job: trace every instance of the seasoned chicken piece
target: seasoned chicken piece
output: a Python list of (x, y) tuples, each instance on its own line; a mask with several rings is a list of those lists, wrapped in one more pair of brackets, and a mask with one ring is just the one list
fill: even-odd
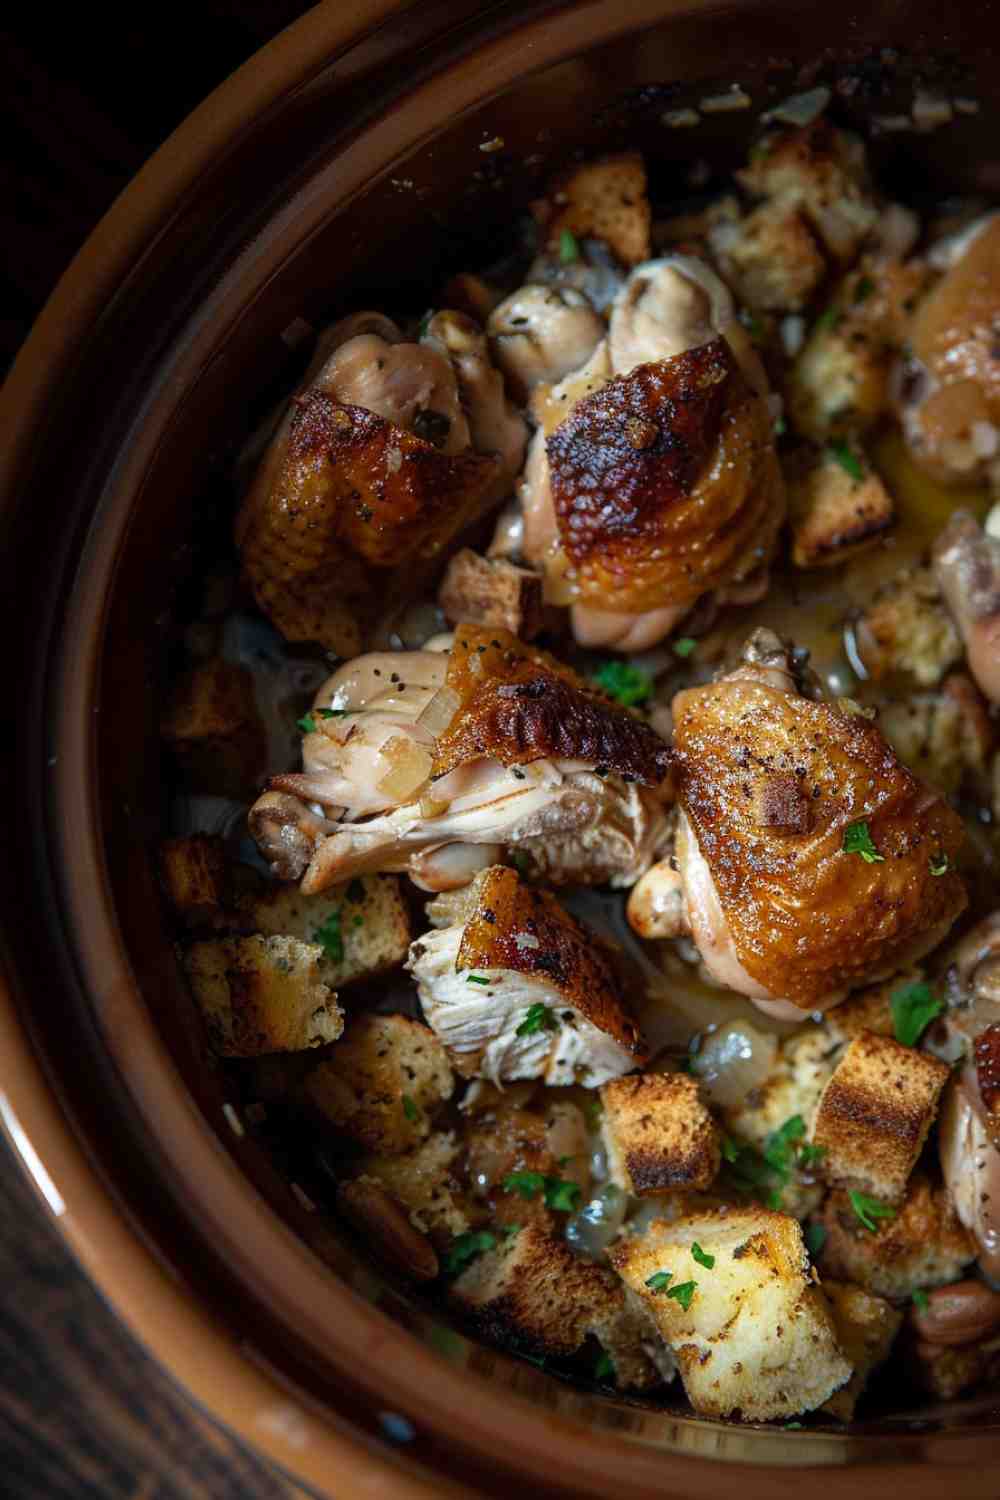
[(720, 1167), (720, 1144), (718, 1128), (700, 1096), (697, 1079), (685, 1075), (652, 1073), (610, 1081), (601, 1088), (602, 1117), (601, 1130), (612, 1182), (624, 1191), (639, 1196), (680, 1188), (708, 1190)]
[(790, 1417), (819, 1406), (849, 1379), (853, 1368), (838, 1347), (828, 1302), (810, 1279), (810, 1264), (797, 1221), (762, 1208), (697, 1213), (673, 1223), (653, 1222), (641, 1236), (625, 1237), (611, 1251), (611, 1261), (629, 1288), (641, 1297), (677, 1358), (687, 1397), (698, 1413), (715, 1416), (738, 1414), (746, 1421)]
[(992, 214), (963, 236), (947, 273), (917, 305), (908, 328), (909, 354), (901, 387), (900, 413), (910, 450), (917, 462), (939, 481), (981, 482), (997, 471), (1000, 452), (1000, 361), (996, 356), (996, 332), (1000, 319), (1000, 214)]
[(728, 292), (708, 266), (692, 257), (674, 256), (637, 267), (614, 301), (608, 335), (581, 370), (551, 389), (537, 388), (533, 405), (541, 426), (532, 443), (521, 487), (525, 559), (544, 572), (547, 601), (571, 607), (574, 632), (583, 645), (640, 651), (664, 637), (703, 594), (738, 584), (767, 560), (784, 512), (783, 488), (774, 449), (765, 378), (734, 312)]
[(837, 1186), (828, 1196), (820, 1219), (827, 1232), (820, 1258), (821, 1274), (857, 1284), (878, 1295), (899, 1300), (912, 1296), (913, 1291), (954, 1281), (975, 1257), (975, 1244), (957, 1217), (946, 1188), (932, 1184), (927, 1177), (917, 1172), (911, 1178), (904, 1201), (896, 1210)]
[(539, 241), (544, 249), (563, 258), (562, 240), (564, 235), (603, 241), (620, 261), (627, 265), (637, 264), (649, 257), (651, 214), (646, 192), (646, 174), (641, 156), (634, 151), (605, 157), (573, 167), (551, 181), (545, 198), (531, 204), (533, 215), (539, 228)]
[(978, 525), (970, 512), (957, 511), (935, 542), (933, 559), (935, 575), (945, 600), (960, 630), (966, 649), (969, 669), (985, 695), (995, 704), (1000, 704), (1000, 540)]
[(959, 816), (901, 765), (872, 721), (846, 699), (834, 706), (799, 694), (781, 643), (762, 630), (745, 646), (743, 664), (717, 682), (682, 692), (673, 700), (677, 792), (682, 814), (676, 843), (690, 927), (704, 963), (716, 980), (761, 1004), (786, 1016), (835, 1004), (849, 990), (914, 961), (940, 941), (967, 901), (953, 864), (964, 834)]
[(486, 324), (494, 359), (515, 393), (524, 398), (539, 384), (555, 384), (587, 362), (605, 333), (605, 324), (584, 293), (569, 287), (526, 284), (506, 298), (493, 310)]
[(641, 1064), (646, 1054), (638, 1028), (625, 1011), (615, 974), (596, 939), (559, 905), (551, 894), (525, 885), (514, 870), (498, 866), (480, 873), (470, 887), (465, 915), (453, 924), (425, 935), (412, 945), (408, 966), (416, 981), (424, 1015), (444, 1044), (457, 1070), (466, 1077), (483, 1077), (495, 1083), (528, 1078), (543, 1078), (547, 1084), (595, 1087)]
[(814, 455), (810, 453), (790, 466), (788, 493), (792, 541), (792, 560), (797, 567), (804, 569), (835, 566), (881, 540), (896, 520), (892, 499), (880, 477), (855, 448), (844, 447)]
[(853, 633), (867, 673), (877, 681), (896, 672), (905, 674), (922, 687), (933, 687), (962, 657), (962, 641), (943, 602), (940, 588), (930, 568), (903, 569), (877, 596), (855, 623)]
[(822, 1410), (841, 1422), (850, 1422), (871, 1373), (887, 1359), (902, 1322), (902, 1313), (885, 1300), (851, 1284), (824, 1279), (821, 1289), (831, 1309), (837, 1343), (853, 1367), (852, 1379), (824, 1404)]
[(755, 197), (767, 199), (773, 208), (801, 213), (831, 256), (839, 262), (850, 262), (864, 238), (875, 228), (880, 214), (868, 181), (864, 144), (860, 140), (821, 119), (803, 129), (776, 133), (766, 138), (753, 153), (747, 167), (736, 174), (742, 186)]
[[(251, 484), (235, 525), (243, 570), (258, 603), (289, 640), (317, 640), (341, 656), (359, 651), (365, 626), (388, 593), (396, 600), (421, 574), (420, 564), (433, 557), (476, 515), (503, 496), (521, 463), (526, 429), (505, 403), (500, 375), (490, 367), (483, 333), (461, 313), (439, 313), (419, 343), (405, 343), (393, 325), (324, 341), (325, 361), (292, 401)], [(490, 445), (485, 451), (471, 451), (470, 442)]]
[(274, 1052), (299, 1052), (336, 1040), (343, 1032), (344, 1018), (335, 993), (320, 979), (321, 948), (286, 936), (256, 936), (195, 942), (183, 952), (183, 961), (191, 987), (202, 1014), (212, 1050), (225, 1057), (251, 1057)]
[(270, 789), (321, 805), (342, 819), (335, 832), (317, 842), (302, 888), (311, 894), (359, 873), (406, 870), (428, 890), (464, 884), (480, 869), (497, 860), (501, 846), (528, 845), (537, 864), (552, 860), (566, 880), (629, 883), (651, 862), (662, 828), (668, 748), (648, 725), (602, 695), (545, 652), (524, 645), (506, 631), (465, 625), (458, 630), (450, 652), (379, 653), (347, 664), (322, 688), (310, 731), (303, 743), (304, 772), (273, 777)]

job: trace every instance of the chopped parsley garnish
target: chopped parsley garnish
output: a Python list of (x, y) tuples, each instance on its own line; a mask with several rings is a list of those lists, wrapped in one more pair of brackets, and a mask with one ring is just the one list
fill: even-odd
[(610, 660), (602, 664), (593, 675), (593, 681), (609, 695), (626, 707), (635, 705), (649, 698), (653, 690), (653, 679), (650, 674), (623, 661)]
[(341, 914), (338, 910), (330, 913), (326, 920), (314, 933), (314, 940), (321, 945), (328, 958), (337, 964), (343, 960), (345, 952), (342, 931)]
[(653, 1292), (657, 1294), (665, 1290), (672, 1279), (673, 1273), (668, 1271), (658, 1271), (645, 1281), (645, 1285)]
[(302, 733), (307, 734), (316, 732), (316, 724), (314, 718), (310, 715), (305, 715), (297, 721), (297, 727)]
[(735, 1141), (727, 1135), (723, 1135), (721, 1143), (721, 1153), (724, 1159), (730, 1163), (736, 1163), (739, 1157), (739, 1147)]
[(895, 1038), (904, 1046), (914, 1046), (929, 1023), (943, 1011), (945, 1005), (934, 993), (929, 984), (921, 981), (912, 983), (892, 993), (890, 1003)]
[(697, 648), (697, 639), (689, 637), (680, 637), (672, 643), (673, 652), (678, 656), (682, 658), (686, 658), (692, 655)]
[(766, 1203), (767, 1207), (774, 1211), (781, 1211), (783, 1204), (783, 1198), (781, 1190), (776, 1188), (767, 1193)]
[(804, 1240), (811, 1259), (815, 1261), (822, 1252), (827, 1238), (827, 1231), (824, 1225), (816, 1222), (807, 1226), (804, 1232)]
[(593, 1374), (596, 1381), (614, 1382), (616, 1377), (615, 1367), (607, 1351), (602, 1349), (596, 1361)]
[(542, 1002), (535, 1002), (529, 1008), (524, 1019), (516, 1029), (516, 1036), (521, 1037), (531, 1036), (545, 1029), (556, 1029), (557, 1023), (550, 1008)]
[(468, 1263), (483, 1253), (496, 1248), (496, 1237), (488, 1231), (482, 1230), (468, 1232), (457, 1237), (452, 1243), (444, 1258), (444, 1270), (450, 1274), (455, 1274), (462, 1270)]
[(840, 316), (839, 310), (835, 306), (831, 306), (819, 315), (813, 327), (813, 333), (831, 331), (835, 328)]
[(417, 335), (418, 339), (423, 337), (426, 333), (430, 322), (434, 315), (434, 309), (429, 309), (423, 316), (418, 324)]
[(356, 904), (364, 901), (365, 897), (365, 888), (363, 882), (359, 879), (353, 879), (349, 885), (345, 894), (345, 899), (349, 902)]
[(841, 440), (829, 443), (826, 450), (828, 454), (856, 483), (860, 483), (865, 477), (865, 469), (863, 463), (856, 453), (846, 441)]
[(858, 854), (867, 863), (884, 862), (884, 856), (878, 852), (872, 840), (867, 820), (860, 820), (849, 825), (844, 832), (842, 848), (844, 852)]
[(515, 850), (510, 853), (510, 862), (520, 875), (524, 875), (528, 873), (531, 864), (530, 857), (523, 851)]
[(574, 1212), (579, 1205), (582, 1190), (577, 1183), (535, 1171), (524, 1170), (510, 1174), (503, 1180), (502, 1187), (505, 1192), (517, 1193), (522, 1199), (530, 1200), (543, 1192), (545, 1206), (555, 1211)]
[(799, 1165), (805, 1167), (811, 1166), (820, 1161), (827, 1152), (827, 1147), (810, 1143), (803, 1143), (799, 1149)]
[(855, 304), (862, 303), (868, 299), (875, 290), (875, 284), (872, 278), (866, 275), (862, 275), (858, 280), (855, 286), (853, 299)]
[(503, 1191), (516, 1193), (525, 1200), (529, 1200), (533, 1198), (544, 1189), (546, 1180), (545, 1175), (535, 1171), (523, 1170), (510, 1174), (504, 1178), (502, 1185)]
[(360, 915), (355, 915), (352, 919), (352, 926), (355, 928), (361, 928), (364, 924), (364, 918)]
[(603, 1114), (603, 1105), (598, 1095), (586, 1102), (585, 1110), (588, 1128), (592, 1132), (598, 1130)]
[(413, 1123), (418, 1122), (420, 1117), (418, 1109), (412, 1097), (408, 1095), (402, 1095), (402, 1103), (404, 1114), (409, 1121)]
[(873, 1233), (877, 1232), (877, 1220), (895, 1218), (897, 1212), (895, 1208), (857, 1190), (850, 1190), (848, 1196), (855, 1214), (864, 1227)]
[(667, 1298), (673, 1298), (678, 1301), (684, 1311), (688, 1311), (698, 1284), (695, 1280), (686, 1282), (672, 1286), (666, 1292)]
[(936, 858), (931, 856), (929, 866), (931, 875), (935, 877), (939, 877), (945, 874), (948, 870), (950, 866), (949, 856), (943, 853)]
[(522, 1227), (520, 1223), (514, 1222), (499, 1226), (501, 1235), (506, 1239), (511, 1239), (519, 1233)]
[(784, 1430), (802, 1430), (804, 1424), (797, 1421), (791, 1421), (784, 1424)]
[(489, 978), (485, 976), (473, 974), (466, 975), (466, 983), (487, 986), (490, 982)]
[(559, 259), (562, 264), (569, 264), (576, 261), (580, 258), (580, 249), (577, 239), (570, 230), (564, 229), (561, 233), (559, 239)]
[(774, 436), (779, 437), (784, 436), (787, 432), (787, 422), (784, 416), (780, 415), (774, 420), (773, 429)]
[(763, 1152), (764, 1159), (785, 1181), (793, 1164), (796, 1151), (796, 1142), (805, 1135), (806, 1127), (801, 1115), (796, 1114), (788, 1119), (782, 1126), (770, 1133), (766, 1140)]
[(927, 1311), (929, 1306), (929, 1299), (927, 1294), (923, 1289), (917, 1288), (912, 1294), (912, 1301), (918, 1312), (923, 1313)]
[(696, 1262), (708, 1269), (713, 1269), (715, 1264), (715, 1256), (705, 1252), (697, 1242), (693, 1242), (691, 1249), (691, 1253)]

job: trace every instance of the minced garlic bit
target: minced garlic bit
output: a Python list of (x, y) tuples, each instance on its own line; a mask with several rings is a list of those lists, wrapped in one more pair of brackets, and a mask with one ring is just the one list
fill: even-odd
[(235, 1108), (230, 1103), (226, 1102), (222, 1104), (222, 1111), (227, 1121), (234, 1133), (241, 1138), (245, 1135), (245, 1130), (242, 1122)]
[(706, 114), (736, 111), (749, 108), (752, 102), (751, 97), (737, 85), (733, 84), (728, 92), (700, 99), (700, 110)]
[(687, 128), (697, 125), (700, 121), (701, 117), (695, 109), (685, 108), (665, 112), (661, 117), (661, 123), (669, 128)]

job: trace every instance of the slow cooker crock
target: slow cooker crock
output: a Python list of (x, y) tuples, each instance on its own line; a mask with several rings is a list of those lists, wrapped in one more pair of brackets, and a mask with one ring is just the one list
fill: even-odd
[[(981, 108), (933, 134), (879, 135), (872, 144), (881, 171), (917, 197), (1000, 191), (997, 78), (1000, 20), (995, 3), (944, 10), (919, 0), (818, 7), (803, 0), (604, 0), (551, 4), (328, 0), (276, 40), (216, 93), (159, 152), (95, 232), (51, 299), (4, 391), (4, 506), (14, 729), (4, 751), (10, 782), (0, 1041), (0, 1115), (75, 1253), (135, 1332), (211, 1411), (323, 1493), (407, 1496), (507, 1493), (515, 1483), (534, 1495), (793, 1495), (810, 1468), (833, 1497), (905, 1481), (913, 1495), (994, 1496), (1000, 1404), (990, 1397), (885, 1418), (846, 1432), (739, 1429), (577, 1389), (469, 1341), (386, 1279), (323, 1216), (310, 1213), (253, 1140), (228, 1128), (219, 1076), (203, 1060), (155, 882), (153, 855), (164, 813), (156, 730), (164, 632), (199, 517), (214, 504), (219, 466), (288, 368), (295, 323), (363, 304), (410, 306), (447, 271), (488, 259), (548, 172), (577, 153), (637, 144), (661, 185), (734, 162), (755, 115), (785, 95), (847, 68), (861, 81), (839, 107), (858, 127), (897, 112), (919, 82), (978, 100)], [(667, 130), (661, 115), (736, 83), (752, 97), (750, 112), (715, 116), (695, 133)]]

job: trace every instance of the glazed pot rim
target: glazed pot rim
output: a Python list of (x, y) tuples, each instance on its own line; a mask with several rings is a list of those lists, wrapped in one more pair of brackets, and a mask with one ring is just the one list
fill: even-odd
[[(222, 1322), (169, 1271), (130, 1221), (77, 1140), (29, 1041), (11, 992), (0, 995), (0, 1043), (5, 1087), (0, 1110), (8, 1136), (76, 1256), (133, 1333), (203, 1406), (296, 1477), (323, 1489), (348, 1473), (359, 1492), (368, 1483), (401, 1500), (470, 1493), (358, 1434), (234, 1343)], [(213, 94), (161, 149), (113, 207), (57, 287), (13, 370), (4, 394), (5, 430), (14, 432), (0, 476), (10, 494), (49, 401), (110, 289), (140, 259), (170, 207), (244, 121), (308, 81), (336, 52), (399, 9), (389, 0), (368, 0), (362, 16), (329, 0), (288, 29)], [(323, 1278), (342, 1322), (340, 1338), (380, 1355), (391, 1380), (420, 1392), (426, 1405), (416, 1415), (442, 1431), (451, 1411), (469, 1410), (467, 1439), (478, 1430), (480, 1454), (489, 1455), (489, 1438), (518, 1416), (518, 1454), (543, 1466), (559, 1454), (559, 1480), (587, 1493), (587, 1446), (623, 1443), (476, 1382), (476, 1402), (469, 1408), (470, 1375), (444, 1363), (403, 1329), (344, 1289), (268, 1209), (267, 1233), (306, 1281)], [(94, 786), (93, 707), (98, 697), (102, 631), (95, 631), (63, 680), (58, 801), (77, 812), (61, 838), (77, 850), (81, 880), (111, 910)], [(496, 92), (527, 71), (543, 67), (609, 36), (607, 0), (591, 0), (578, 8), (590, 28), (563, 40), (558, 15), (547, 14), (482, 48), (452, 81), (459, 111), (482, 101), (485, 78)], [(216, 1187), (240, 1199), (244, 1215), (259, 1221), (262, 1202), (191, 1102), (148, 1012), (144, 1032), (130, 1035), (131, 1061), (150, 1064), (148, 1109), (166, 1101), (205, 1163), (206, 1212)], [(887, 1438), (887, 1461), (828, 1471), (823, 1478), (836, 1495), (874, 1471), (890, 1482), (911, 1469), (908, 1457), (946, 1461), (952, 1474), (982, 1460), (982, 1437), (957, 1432)], [(805, 1469), (839, 1448), (846, 1463), (851, 1440), (836, 1434), (800, 1433), (801, 1463), (712, 1466), (750, 1495), (791, 1495)], [(128, 518), (111, 510), (90, 546), (68, 621), (101, 614), (101, 603)], [(704, 1459), (634, 1447), (628, 1457), (636, 1475), (662, 1495), (666, 1462), (678, 1494), (704, 1487), (709, 1474)], [(717, 8), (721, 0), (639, 0), (620, 21), (621, 32), (674, 12)], [(394, 116), (375, 125), (396, 133), (397, 155), (415, 145), (420, 133)], [(425, 91), (441, 91), (441, 74), (404, 97), (410, 106)], [(122, 976), (128, 980), (128, 962), (121, 951)]]

